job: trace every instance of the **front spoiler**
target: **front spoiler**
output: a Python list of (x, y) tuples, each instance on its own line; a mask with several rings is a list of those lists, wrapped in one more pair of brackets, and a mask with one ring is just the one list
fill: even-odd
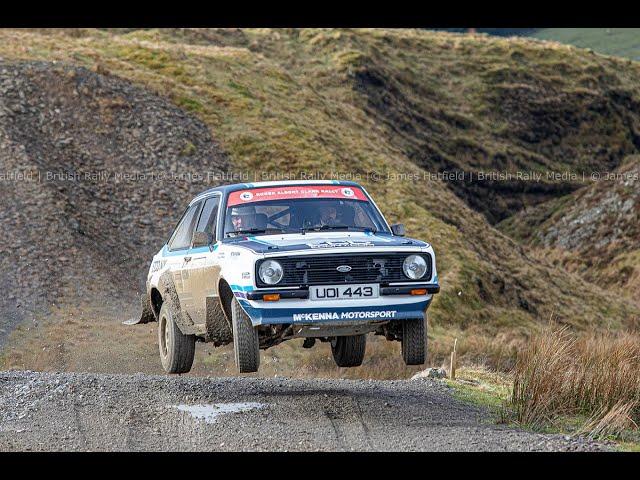
[[(369, 306), (316, 307), (311, 304), (299, 307), (299, 301), (291, 300), (280, 300), (276, 309), (273, 303), (266, 307), (258, 304), (261, 302), (251, 302), (245, 299), (236, 297), (242, 307), (249, 316), (254, 326), (280, 324), (306, 325), (321, 324), (340, 324), (346, 322), (356, 322), (367, 323), (421, 318), (431, 302), (433, 296), (427, 295), (420, 300), (409, 303), (398, 303), (394, 304), (390, 300), (389, 304)], [(287, 307), (285, 302), (295, 302), (296, 306)]]

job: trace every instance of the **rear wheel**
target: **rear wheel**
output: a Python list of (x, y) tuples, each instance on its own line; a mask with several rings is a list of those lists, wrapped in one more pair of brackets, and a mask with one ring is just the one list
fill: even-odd
[(417, 319), (411, 319), (402, 321), (402, 336), (401, 347), (403, 359), (406, 365), (420, 365), (425, 363), (427, 347), (426, 326), (426, 318), (421, 318)]
[(164, 302), (161, 308), (158, 321), (158, 339), (161, 362), (164, 369), (167, 373), (185, 373), (191, 370), (195, 354), (195, 335), (184, 335), (179, 329), (175, 321), (175, 313), (168, 302)]
[(361, 334), (359, 335), (335, 337), (331, 342), (331, 346), (333, 357), (338, 367), (351, 367), (360, 366), (362, 363), (364, 358), (366, 346), (366, 334)]
[(249, 317), (241, 307), (235, 297), (231, 302), (234, 350), (235, 356), (235, 363), (240, 373), (248, 373), (257, 371), (260, 363), (259, 342), (257, 329), (253, 326)]

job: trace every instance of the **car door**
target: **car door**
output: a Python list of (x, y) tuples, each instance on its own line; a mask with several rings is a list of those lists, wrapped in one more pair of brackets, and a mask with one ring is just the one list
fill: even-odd
[(217, 257), (211, 247), (216, 241), (216, 227), (218, 211), (220, 203), (220, 195), (216, 194), (203, 200), (203, 207), (194, 231), (203, 231), (211, 234), (212, 241), (211, 245), (203, 247), (190, 248), (185, 259), (189, 259), (185, 264), (183, 278), (186, 301), (183, 308), (188, 312), (195, 324), (204, 324), (206, 320), (206, 296), (217, 295), (217, 281), (219, 277), (220, 267)]
[(167, 264), (172, 275), (177, 294), (182, 308), (188, 301), (188, 292), (185, 291), (184, 272), (189, 261), (188, 254), (195, 225), (199, 215), (202, 206), (202, 202), (197, 202), (188, 208), (179, 222), (174, 232), (167, 245)]

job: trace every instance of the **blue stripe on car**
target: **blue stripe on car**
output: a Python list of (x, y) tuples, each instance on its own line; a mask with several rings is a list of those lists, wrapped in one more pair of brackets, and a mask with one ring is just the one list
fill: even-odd
[[(165, 244), (161, 252), (161, 257), (179, 256), (183, 256), (188, 254), (203, 253), (208, 252), (209, 248), (208, 246), (189, 249), (182, 249), (174, 251), (170, 251)], [(214, 250), (218, 247), (214, 244)]]
[(255, 236), (250, 236), (246, 238), (253, 242), (254, 242), (271, 247), (275, 246), (275, 245), (266, 241), (257, 239)]

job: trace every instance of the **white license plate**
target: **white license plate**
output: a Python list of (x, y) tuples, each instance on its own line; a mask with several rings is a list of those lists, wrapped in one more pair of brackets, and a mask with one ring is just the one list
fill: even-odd
[(337, 300), (352, 299), (375, 298), (379, 298), (379, 284), (358, 284), (354, 285), (339, 285), (317, 286), (309, 286), (310, 300)]

